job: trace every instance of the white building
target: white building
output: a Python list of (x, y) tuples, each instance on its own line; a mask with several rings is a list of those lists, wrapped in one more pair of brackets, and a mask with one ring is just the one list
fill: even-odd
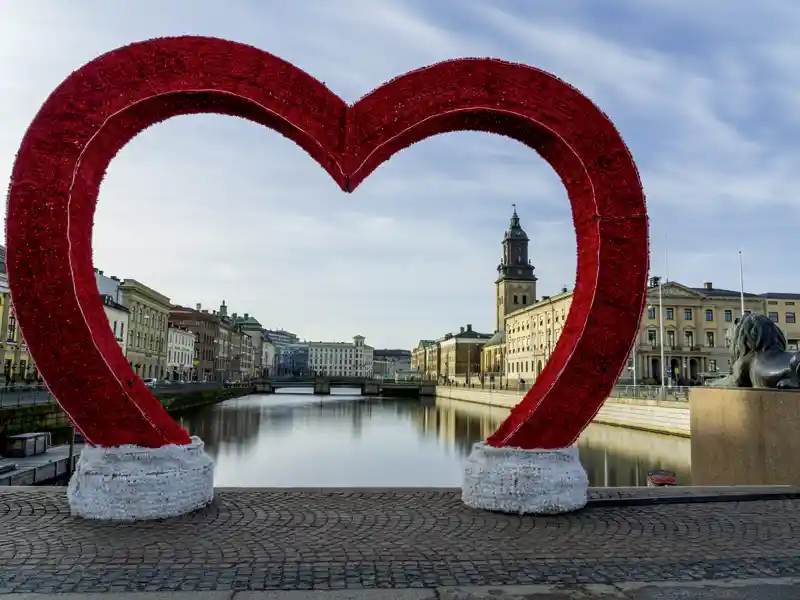
[(123, 304), (122, 294), (120, 290), (121, 280), (114, 276), (105, 276), (103, 271), (95, 269), (95, 275), (99, 293), (104, 305), (104, 309), (109, 322), (110, 327), (124, 354), (127, 356), (127, 344), (128, 336), (126, 333), (129, 327), (130, 311)]
[(276, 361), (276, 346), (265, 334), (262, 340), (261, 361), (261, 371), (258, 376), (268, 377), (275, 375)]
[(102, 295), (101, 298), (104, 305), (104, 309), (110, 325), (111, 329), (125, 356), (127, 356), (127, 341), (128, 337), (127, 333), (129, 324), (130, 312), (128, 308), (116, 301), (109, 295)]
[(319, 375), (334, 376), (373, 377), (373, 348), (365, 344), (365, 338), (357, 334), (353, 339), (353, 343), (337, 342), (309, 342), (309, 348), (308, 365), (311, 373)]
[(188, 330), (170, 324), (168, 331), (167, 358), (167, 366), (165, 378), (175, 381), (191, 381), (193, 377), (196, 337), (194, 333)]

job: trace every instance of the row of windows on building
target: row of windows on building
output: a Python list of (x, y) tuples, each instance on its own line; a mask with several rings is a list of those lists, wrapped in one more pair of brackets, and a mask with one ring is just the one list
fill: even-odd
[[(553, 323), (559, 323), (566, 319), (566, 308), (561, 308), (559, 312), (553, 309), (547, 313), (546, 318), (544, 315), (540, 314), (538, 318), (538, 327), (544, 327), (545, 321), (549, 327)], [(536, 328), (537, 324), (536, 319), (532, 317), (530, 321), (518, 322), (509, 329), (508, 333), (514, 333), (531, 329), (531, 327)]]
[(149, 327), (156, 328), (166, 328), (167, 322), (167, 315), (160, 313), (135, 302), (131, 318), (134, 323), (142, 323)]
[(340, 358), (336, 360), (331, 361), (318, 358), (309, 358), (309, 364), (316, 366), (328, 365), (339, 366), (358, 365), (359, 361), (357, 360)]
[[(537, 374), (534, 368), (534, 361), (515, 361), (511, 362), (507, 362), (505, 369), (506, 373), (531, 374)], [(716, 359), (709, 359), (707, 362), (709, 372), (717, 372), (718, 368)], [(541, 360), (536, 363), (541, 370)]]
[(128, 346), (135, 348), (161, 352), (163, 348), (163, 337), (159, 336), (158, 337), (151, 333), (145, 333), (143, 336), (141, 331), (135, 332), (135, 337), (133, 331), (129, 331), (129, 339)]
[[(115, 338), (120, 339), (124, 338), (125, 324), (124, 320), (118, 323), (115, 319), (113, 322), (113, 327), (112, 327)], [(118, 331), (118, 324), (119, 326), (119, 334)]]
[[(683, 331), (684, 341), (684, 346), (690, 347), (695, 347), (695, 341), (694, 332), (690, 331)], [(666, 346), (672, 347), (676, 347), (676, 331), (667, 330), (665, 333), (666, 339)], [(715, 332), (711, 331), (705, 331), (705, 347), (715, 347), (716, 337)], [(648, 329), (647, 334), (647, 343), (656, 346), (658, 343), (658, 333), (656, 329)]]
[(191, 361), (190, 354), (194, 354), (186, 350), (168, 350), (168, 362), (172, 363), (176, 363), (184, 365), (189, 364)]
[[(794, 311), (786, 311), (784, 314), (784, 322), (788, 324), (792, 324), (796, 323), (796, 315)], [(671, 307), (665, 309), (665, 320), (670, 321), (675, 321), (675, 309)], [(705, 322), (714, 322), (714, 309), (704, 309)], [(649, 320), (656, 320), (657, 308), (651, 305), (647, 310), (647, 316)], [(724, 321), (730, 323), (734, 321), (733, 310), (724, 310), (723, 315)], [(776, 311), (770, 311), (767, 316), (772, 322), (780, 323), (780, 314)], [(685, 308), (683, 316), (684, 320), (689, 321), (693, 320), (694, 313), (692, 308)], [(745, 313), (750, 313), (750, 311), (745, 311)]]

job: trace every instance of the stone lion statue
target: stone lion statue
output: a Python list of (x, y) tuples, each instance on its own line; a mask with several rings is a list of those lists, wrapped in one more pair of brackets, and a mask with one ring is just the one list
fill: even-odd
[(730, 350), (731, 364), (731, 375), (715, 381), (710, 385), (722, 387), (740, 387), (794, 389), (800, 388), (800, 352), (787, 351), (787, 342), (783, 333), (777, 325), (765, 316), (750, 313), (737, 322)]

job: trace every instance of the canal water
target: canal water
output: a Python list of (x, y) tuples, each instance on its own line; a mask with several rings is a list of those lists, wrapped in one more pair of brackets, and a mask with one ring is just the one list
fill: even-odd
[[(200, 436), (216, 463), (215, 485), (221, 487), (380, 487), (457, 486), (461, 484), (463, 464), (474, 442), (485, 439), (509, 413), (505, 409), (451, 400), (387, 399), (361, 397), (357, 390), (334, 390), (330, 396), (315, 396), (311, 391), (248, 396), (183, 414), (179, 421), (194, 435)], [(690, 485), (690, 440), (592, 423), (579, 440), (580, 457), (593, 486), (646, 486), (646, 473), (656, 468), (675, 471), (679, 485)]]

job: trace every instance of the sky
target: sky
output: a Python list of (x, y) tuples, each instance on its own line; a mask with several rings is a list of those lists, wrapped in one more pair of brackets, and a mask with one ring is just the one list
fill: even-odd
[[(325, 83), (349, 103), (400, 73), (449, 58), (486, 55), (529, 64), (558, 75), (587, 95), (613, 120), (631, 150), (642, 177), (651, 221), (652, 272), (694, 287), (711, 280), (716, 287), (739, 288), (738, 250), (742, 249), (747, 292), (800, 291), (792, 258), (800, 222), (800, 37), (800, 3), (795, 0), (496, 0), (338, 0), (334, 2), (303, 0), (142, 0), (132, 3), (79, 0), (0, 0), (0, 180), (7, 181), (24, 131), (47, 96), (71, 72), (107, 50), (152, 37), (187, 34), (216, 36), (254, 45), (286, 59)], [(467, 324), (484, 333), (494, 330), (494, 283), (503, 234), (515, 202), (527, 234), (542, 296), (574, 285), (576, 242), (564, 186), (540, 156), (514, 141), (488, 134), (464, 132), (436, 136), (392, 157), (352, 194), (344, 194), (304, 152), (276, 133), (231, 116), (180, 116), (142, 132), (114, 158), (101, 188), (93, 240), (95, 266), (109, 275), (137, 279), (181, 304), (216, 308), (224, 300), (232, 312), (253, 314), (266, 328), (285, 328), (308, 340), (342, 341), (360, 333), (373, 346), (409, 348)]]

